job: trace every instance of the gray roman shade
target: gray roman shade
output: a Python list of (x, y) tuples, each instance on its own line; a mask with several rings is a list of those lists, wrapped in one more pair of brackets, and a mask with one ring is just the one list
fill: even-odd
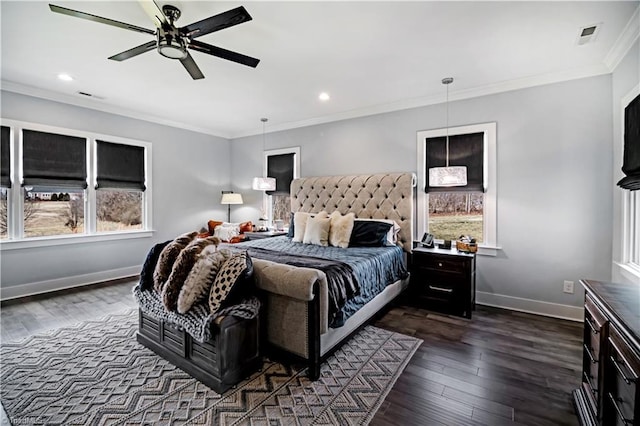
[(287, 153), (289, 154), (273, 155), (267, 157), (267, 176), (276, 179), (276, 191), (267, 191), (267, 194), (272, 195), (288, 195), (290, 192), (290, 185), (294, 177), (294, 162), (295, 158), (293, 153)]
[(640, 96), (638, 96), (625, 108), (624, 127), (624, 145), (622, 170), (626, 176), (616, 184), (622, 188), (633, 191), (640, 190)]
[(0, 167), (1, 171), (0, 178), (0, 186), (3, 187), (10, 188), (11, 184), (10, 141), (10, 128), (6, 126), (1, 126), (0, 156)]
[(97, 140), (97, 182), (96, 189), (122, 189), (145, 190), (145, 147), (115, 143)]
[[(430, 187), (428, 181), (425, 188), (425, 192), (484, 192), (484, 133), (478, 133), (449, 136), (449, 166), (467, 166), (467, 186), (445, 187)], [(446, 137), (427, 138), (425, 147), (426, 155), (426, 176), (428, 177), (430, 168), (435, 167), (446, 167)]]
[(87, 187), (86, 138), (76, 137), (30, 130), (23, 130), (23, 186), (37, 186), (64, 187), (83, 189)]

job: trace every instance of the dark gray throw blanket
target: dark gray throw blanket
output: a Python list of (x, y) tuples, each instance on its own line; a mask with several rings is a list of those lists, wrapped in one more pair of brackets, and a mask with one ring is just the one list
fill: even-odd
[(325, 273), (327, 278), (328, 296), (328, 318), (329, 326), (332, 326), (338, 314), (349, 300), (360, 294), (360, 286), (352, 267), (344, 262), (322, 258), (292, 254), (255, 247), (247, 247), (245, 246), (241, 248), (248, 251), (251, 257), (299, 267), (306, 267), (320, 270)]

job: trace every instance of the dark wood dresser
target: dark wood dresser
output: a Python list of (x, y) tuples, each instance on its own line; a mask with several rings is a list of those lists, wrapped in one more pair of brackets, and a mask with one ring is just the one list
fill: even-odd
[(410, 269), (411, 275), (409, 296), (411, 303), (424, 308), (450, 314), (471, 318), (472, 311), (475, 307), (475, 273), (476, 263), (475, 254), (463, 253), (453, 249), (449, 250), (434, 248), (414, 248), (412, 252)]
[(630, 285), (610, 283), (591, 280), (580, 280), (585, 289), (585, 310), (582, 381), (581, 386), (573, 392), (574, 402), (581, 425), (624, 426), (640, 426), (640, 285)]

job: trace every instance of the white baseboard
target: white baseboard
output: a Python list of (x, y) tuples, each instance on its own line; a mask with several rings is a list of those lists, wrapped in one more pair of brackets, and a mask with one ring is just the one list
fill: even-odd
[(2, 301), (49, 292), (59, 290), (71, 288), (134, 276), (139, 274), (142, 266), (140, 265), (87, 274), (30, 283), (8, 287), (4, 287), (0, 288), (0, 299)]
[(523, 312), (580, 322), (584, 321), (584, 309), (582, 306), (578, 307), (574, 306), (541, 301), (504, 295), (482, 292), (478, 291), (476, 294), (476, 303), (482, 305), (513, 310)]

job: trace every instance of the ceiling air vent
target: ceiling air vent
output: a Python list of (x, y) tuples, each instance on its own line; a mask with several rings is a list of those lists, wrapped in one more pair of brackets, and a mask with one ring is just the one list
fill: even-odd
[(76, 92), (81, 96), (91, 98), (102, 100), (105, 98), (99, 96), (93, 95), (93, 94), (81, 91)]
[(584, 27), (580, 28), (578, 33), (577, 44), (582, 45), (595, 41), (597, 35), (600, 28), (601, 24), (595, 24)]

